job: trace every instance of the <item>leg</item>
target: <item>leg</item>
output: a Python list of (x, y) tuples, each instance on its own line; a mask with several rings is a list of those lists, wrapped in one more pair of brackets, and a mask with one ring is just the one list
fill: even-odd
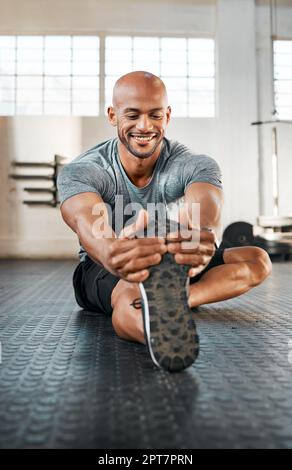
[(111, 297), (111, 303), (113, 308), (112, 321), (113, 326), (117, 335), (123, 339), (146, 344), (144, 337), (144, 332), (143, 319), (141, 305), (141, 297), (140, 290), (137, 283), (131, 283), (120, 279), (119, 281), (113, 290)]
[(189, 307), (195, 307), (204, 304), (226, 300), (240, 295), (248, 291), (252, 288), (260, 284), (271, 272), (271, 262), (267, 253), (259, 247), (239, 247), (233, 248), (225, 249), (223, 255), (225, 265), (216, 266), (205, 273), (199, 281), (191, 285), (189, 291)]

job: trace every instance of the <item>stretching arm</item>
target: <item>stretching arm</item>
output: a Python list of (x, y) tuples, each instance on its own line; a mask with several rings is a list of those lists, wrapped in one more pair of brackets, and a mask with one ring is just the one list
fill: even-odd
[(222, 228), (222, 224), (221, 220), (223, 203), (223, 191), (214, 185), (207, 183), (198, 182), (190, 184), (187, 189), (185, 195), (185, 199), (187, 203), (200, 203), (200, 228), (206, 227), (212, 229), (215, 235), (215, 240), (218, 245), (217, 240), (221, 238)]
[[(107, 238), (111, 239), (115, 239), (115, 233), (108, 224), (106, 206), (100, 196), (95, 193), (88, 192), (75, 195), (66, 200), (61, 207), (61, 213), (63, 218), (66, 223), (77, 235), (80, 242), (88, 254), (93, 260), (101, 263), (102, 256)], [(101, 224), (101, 216), (102, 218), (103, 230), (98, 233), (96, 227)]]

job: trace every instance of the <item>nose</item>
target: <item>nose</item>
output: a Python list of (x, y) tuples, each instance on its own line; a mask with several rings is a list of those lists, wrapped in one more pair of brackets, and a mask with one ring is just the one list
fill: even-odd
[(136, 128), (140, 131), (144, 131), (145, 132), (149, 131), (153, 129), (153, 125), (147, 114), (141, 114), (136, 124)]

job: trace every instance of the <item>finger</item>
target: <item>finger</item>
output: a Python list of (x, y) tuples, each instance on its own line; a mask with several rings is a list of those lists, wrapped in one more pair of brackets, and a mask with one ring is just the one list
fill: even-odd
[(129, 282), (137, 283), (138, 282), (144, 282), (149, 276), (149, 271), (147, 270), (144, 270), (133, 273), (130, 273), (122, 277)]
[(214, 232), (206, 229), (201, 229), (200, 234), (200, 241), (209, 241), (214, 243), (215, 239), (215, 235)]
[(173, 254), (178, 253), (183, 253), (190, 254), (190, 250), (193, 254), (198, 253), (200, 253), (200, 248), (199, 244), (192, 242), (184, 241), (186, 242), (181, 242), (171, 243), (167, 244), (167, 251)]
[(191, 239), (193, 235), (193, 231), (185, 228), (182, 228), (184, 229), (174, 231), (167, 234), (166, 239), (167, 240), (172, 242), (176, 242), (180, 241), (189, 240)]
[(200, 265), (195, 268), (191, 267), (188, 273), (189, 278), (190, 277), (194, 277), (199, 274), (204, 270), (206, 266), (204, 265)]
[(173, 254), (179, 253), (186, 254), (190, 254), (191, 250), (192, 254), (197, 254), (213, 256), (215, 249), (214, 245), (213, 244), (205, 245), (198, 244), (195, 242), (190, 242), (186, 241), (184, 242), (172, 243), (168, 243), (167, 246), (167, 251)]
[(147, 211), (143, 209), (142, 208), (138, 214), (137, 220), (132, 224), (123, 228), (119, 235), (119, 238), (130, 238), (134, 236), (134, 234), (140, 230), (142, 230), (147, 226), (149, 217)]
[(152, 237), (154, 238), (124, 239), (117, 239), (111, 247), (110, 254), (111, 256), (115, 256), (126, 252), (134, 249), (138, 247), (148, 247), (148, 250), (152, 248), (152, 252), (154, 252), (162, 246), (166, 247), (164, 238), (160, 237)]
[(122, 274), (132, 273), (138, 271), (142, 270), (151, 266), (159, 264), (161, 260), (161, 255), (156, 253), (157, 254), (147, 256), (137, 259), (133, 260), (133, 259), (126, 263), (121, 270)]
[(172, 243), (183, 242), (184, 244), (183, 248), (188, 249), (187, 245), (188, 241), (194, 245), (190, 248), (199, 248), (199, 244), (203, 247), (207, 242), (210, 246), (214, 246), (215, 242), (215, 235), (213, 232), (205, 231), (190, 230), (188, 231), (181, 231), (180, 233), (172, 232), (167, 235), (166, 240), (168, 244)]
[(174, 255), (175, 261), (179, 264), (184, 264), (196, 267), (200, 265), (206, 265), (210, 262), (211, 258), (210, 256), (199, 255), (195, 255), (183, 254), (179, 253)]
[(148, 256), (157, 254), (162, 255), (167, 252), (167, 246), (162, 244), (158, 244), (153, 246), (154, 245), (138, 246), (133, 249), (123, 253), (118, 254), (112, 257), (111, 261), (114, 268), (116, 269), (124, 265), (130, 261), (136, 262), (141, 258)]

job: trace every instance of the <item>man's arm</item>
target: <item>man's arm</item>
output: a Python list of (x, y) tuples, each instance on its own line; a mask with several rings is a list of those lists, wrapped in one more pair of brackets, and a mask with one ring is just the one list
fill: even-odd
[[(91, 258), (95, 261), (101, 263), (102, 255), (105, 240), (102, 240), (101, 235), (99, 239), (94, 235), (93, 227), (98, 217), (98, 214), (94, 214), (94, 207), (98, 204), (101, 209), (102, 207), (106, 215), (106, 207), (101, 197), (95, 193), (87, 192), (89, 193), (82, 193), (71, 197), (64, 202), (61, 207), (61, 212), (63, 219), (66, 223), (77, 235), (80, 242)], [(112, 233), (112, 239), (115, 239), (115, 233), (109, 228)]]
[(189, 185), (185, 194), (186, 203), (200, 203), (200, 227), (212, 229), (215, 235), (215, 241), (221, 238), (222, 226), (221, 220), (223, 204), (223, 191), (216, 186), (208, 183), (196, 182)]
[[(69, 198), (62, 204), (61, 209), (62, 217), (67, 224), (77, 235), (82, 245), (92, 259), (100, 263), (110, 272), (130, 282), (143, 282), (149, 275), (148, 267), (157, 264), (161, 261), (161, 255), (167, 251), (165, 240), (157, 237), (136, 239), (122, 238), (117, 238), (114, 232), (108, 224), (106, 216), (107, 212), (106, 207), (101, 197), (95, 193), (88, 192), (75, 195)], [(144, 218), (142, 213), (136, 223), (144, 224)], [(98, 223), (98, 217), (102, 217), (102, 224)], [(98, 230), (97, 226), (102, 226), (102, 231)], [(98, 210), (94, 210), (97, 206)]]
[[(200, 233), (200, 242), (198, 248), (186, 249), (187, 242), (181, 243), (168, 243), (168, 251), (174, 254), (177, 263), (189, 265), (193, 267), (189, 271), (189, 276), (194, 276), (200, 273), (209, 263), (215, 251), (215, 241), (218, 246), (218, 239), (221, 233), (221, 217), (223, 202), (223, 193), (221, 189), (211, 184), (198, 182), (190, 184), (187, 189), (185, 195), (185, 200), (188, 205), (189, 215), (192, 214), (190, 203), (200, 203), (200, 227), (202, 231)], [(196, 220), (190, 222), (198, 229)], [(210, 231), (203, 229), (212, 229)]]

